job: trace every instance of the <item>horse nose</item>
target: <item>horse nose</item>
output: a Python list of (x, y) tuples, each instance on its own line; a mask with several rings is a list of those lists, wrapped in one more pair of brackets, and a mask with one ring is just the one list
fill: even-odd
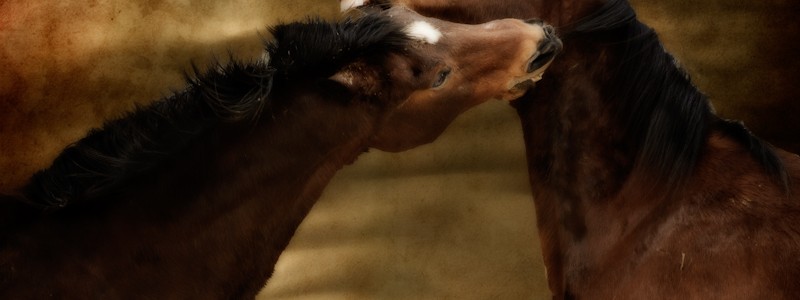
[(545, 34), (545, 38), (540, 41), (536, 52), (531, 59), (526, 72), (531, 73), (542, 68), (550, 62), (562, 48), (562, 42), (555, 34), (555, 29), (549, 25), (545, 25), (543, 28)]
[(561, 40), (557, 37), (556, 33), (556, 29), (551, 25), (542, 25), (544, 33), (545, 33), (545, 38), (552, 41), (557, 43), (560, 51), (561, 44)]

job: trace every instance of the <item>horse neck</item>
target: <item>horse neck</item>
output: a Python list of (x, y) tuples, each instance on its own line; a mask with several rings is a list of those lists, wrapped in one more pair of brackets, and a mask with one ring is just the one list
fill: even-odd
[[(336, 103), (332, 100), (322, 101), (314, 97), (300, 98), (290, 100), (295, 103), (280, 113), (262, 118), (274, 118), (252, 128), (240, 128), (245, 132), (232, 133), (223, 129), (215, 133), (225, 144), (207, 153), (208, 149), (198, 149), (200, 160), (187, 160), (184, 166), (200, 163), (207, 157), (208, 163), (207, 167), (181, 168), (174, 174), (167, 173), (164, 178), (176, 178), (175, 182), (163, 181), (162, 186), (184, 186), (185, 176), (191, 183), (187, 186), (201, 186), (201, 190), (195, 192), (202, 201), (199, 213), (204, 218), (225, 219), (231, 222), (229, 235), (242, 234), (241, 239), (234, 239), (246, 247), (269, 246), (258, 254), (268, 256), (260, 267), (266, 270), (271, 270), (280, 252), (286, 247), (294, 232), (319, 197), (322, 191), (336, 172), (346, 164), (350, 163), (365, 150), (370, 131), (371, 111), (366, 105)], [(253, 234), (263, 238), (264, 245), (249, 245), (253, 240), (247, 236)], [(203, 170), (207, 178), (199, 180), (189, 173), (197, 174), (199, 170)]]
[[(565, 205), (575, 205), (575, 207), (559, 207), (577, 213), (578, 206), (601, 201), (618, 194), (633, 167), (636, 151), (623, 134), (623, 122), (617, 118), (613, 104), (605, 101), (603, 88), (610, 82), (595, 66), (609, 63), (613, 55), (607, 47), (585, 47), (573, 44), (551, 65), (545, 77), (529, 95), (516, 104), (523, 123), (531, 183), (535, 192), (555, 197)], [(575, 236), (580, 237), (585, 228), (571, 228)]]
[[(619, 114), (626, 110), (619, 101), (611, 101), (612, 95), (619, 87), (615, 85), (616, 78), (608, 74), (609, 66), (615, 66), (624, 58), (622, 49), (615, 45), (575, 39), (571, 41), (565, 39), (565, 52), (558, 57), (531, 95), (516, 105), (522, 120), (528, 159), (530, 179), (536, 207), (541, 240), (551, 288), (556, 294), (564, 292), (569, 278), (580, 275), (585, 269), (601, 265), (610, 258), (593, 256), (604, 252), (643, 230), (636, 226), (667, 204), (665, 198), (641, 199), (649, 187), (637, 179), (637, 159), (641, 146), (629, 134), (628, 121)], [(582, 265), (581, 270), (567, 270), (568, 266)]]
[[(210, 295), (238, 298), (254, 297), (269, 277), (280, 254), (335, 172), (363, 151), (371, 129), (373, 111), (365, 104), (346, 104), (320, 100), (315, 97), (292, 98), (290, 106), (271, 115), (260, 116), (263, 121), (251, 126), (228, 126), (212, 130), (183, 153), (148, 177), (139, 178), (120, 192), (121, 196), (68, 207), (55, 213), (55, 218), (44, 217), (21, 235), (56, 246), (52, 251), (59, 251), (64, 260), (45, 267), (55, 274), (81, 272), (70, 269), (68, 260), (75, 260), (79, 266), (94, 266), (92, 272), (108, 283), (92, 282), (89, 275), (81, 286), (103, 285), (116, 292), (131, 289), (127, 284), (137, 283), (150, 285), (143, 295), (164, 297), (166, 293), (176, 297), (187, 297), (195, 290)], [(19, 269), (32, 269), (40, 264), (34, 256), (25, 261), (16, 259)], [(169, 283), (151, 275), (165, 269), (171, 270)], [(152, 261), (129, 261), (141, 253), (158, 258)], [(79, 245), (99, 245), (88, 253)], [(188, 266), (202, 262), (202, 273)], [(26, 248), (52, 248), (44, 244)], [(242, 294), (230, 294), (232, 288)], [(42, 282), (43, 291), (50, 283)], [(184, 286), (177, 289), (168, 285)]]

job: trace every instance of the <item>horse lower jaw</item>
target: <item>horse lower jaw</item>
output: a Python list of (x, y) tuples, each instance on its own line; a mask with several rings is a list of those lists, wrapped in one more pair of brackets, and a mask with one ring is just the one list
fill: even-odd
[(512, 87), (505, 93), (498, 98), (504, 101), (512, 101), (517, 99), (522, 96), (531, 88), (535, 86), (535, 82), (541, 80), (541, 74), (539, 74), (538, 77), (527, 79), (517, 83)]

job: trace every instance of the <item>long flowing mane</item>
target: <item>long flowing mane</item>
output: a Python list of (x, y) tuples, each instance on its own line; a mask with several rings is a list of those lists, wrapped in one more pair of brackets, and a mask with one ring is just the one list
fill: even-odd
[(766, 172), (780, 182), (788, 192), (789, 184), (788, 176), (780, 159), (769, 144), (752, 135), (741, 123), (720, 119), (715, 115), (708, 99), (692, 83), (687, 73), (680, 68), (673, 56), (666, 52), (653, 29), (639, 22), (633, 9), (626, 0), (610, 0), (594, 13), (563, 29), (565, 42), (571, 39), (592, 40), (615, 47), (622, 52), (620, 65), (609, 67), (614, 82), (605, 95), (620, 104), (618, 114), (626, 128), (625, 135), (639, 146), (635, 170), (644, 170), (653, 182), (662, 183), (671, 191), (681, 186), (702, 157), (703, 149), (711, 129), (717, 128), (747, 147), (754, 158), (764, 167)]
[(286, 82), (301, 79), (327, 78), (344, 65), (358, 58), (382, 56), (389, 52), (402, 52), (409, 39), (400, 26), (381, 14), (369, 14), (358, 18), (332, 23), (317, 19), (277, 26), (270, 29), (273, 39), (264, 41), (268, 59), (245, 63), (235, 61), (222, 65), (218, 63), (203, 74), (194, 69), (194, 75), (187, 75), (188, 86), (182, 91), (145, 107), (140, 107), (119, 119), (108, 122), (100, 129), (93, 130), (84, 138), (68, 147), (58, 156), (50, 167), (35, 174), (24, 190), (26, 201), (40, 207), (62, 207), (79, 200), (98, 197), (106, 194), (133, 178), (145, 174), (184, 150), (188, 145), (221, 124), (246, 122), (255, 123), (261, 115), (269, 114), (281, 105), (271, 94), (283, 88)]

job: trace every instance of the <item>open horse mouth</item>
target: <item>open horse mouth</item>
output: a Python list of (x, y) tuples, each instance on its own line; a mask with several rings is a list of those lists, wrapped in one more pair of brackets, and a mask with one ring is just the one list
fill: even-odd
[(542, 25), (545, 34), (545, 39), (540, 43), (536, 52), (531, 57), (526, 67), (528, 75), (522, 77), (514, 81), (510, 86), (509, 91), (512, 93), (517, 93), (521, 94), (534, 85), (537, 81), (541, 80), (545, 71), (550, 64), (563, 47), (561, 40), (556, 36), (554, 27), (548, 25), (544, 25), (538, 20), (526, 21), (529, 23)]

